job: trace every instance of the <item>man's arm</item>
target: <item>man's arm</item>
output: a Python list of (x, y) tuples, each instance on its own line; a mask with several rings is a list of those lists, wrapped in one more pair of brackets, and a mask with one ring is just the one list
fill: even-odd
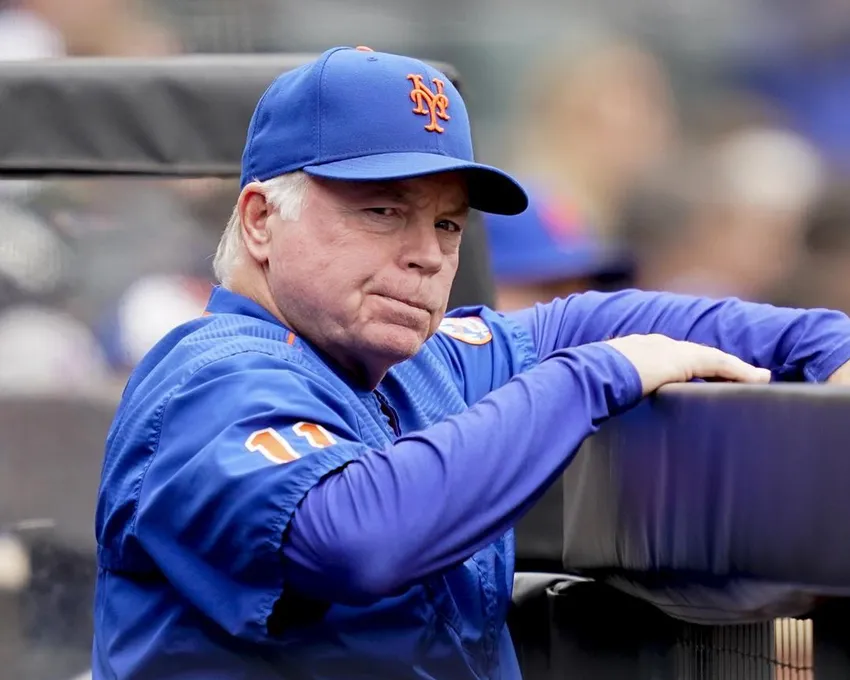
[(351, 399), (300, 366), (261, 352), (245, 352), (213, 361), (175, 388), (162, 408), (157, 440), (150, 443), (155, 452), (134, 492), (131, 536), (183, 598), (232, 635), (260, 642), (271, 639), (270, 624), (302, 612), (291, 604), (305, 598), (360, 606), (396, 593), (424, 577), (460, 563), (504, 533), (563, 470), (581, 443), (608, 417), (627, 408), (661, 384), (702, 376), (758, 381), (763, 373), (717, 350), (657, 336), (637, 336), (560, 351), (513, 378), (467, 410), (379, 450), (364, 445)]
[(310, 490), (293, 518), (284, 548), (288, 582), (317, 597), (328, 591), (328, 583), (358, 584), (354, 591), (377, 597), (388, 595), (419, 579), (462, 562), (510, 528), (568, 464), (581, 442), (606, 419), (667, 382), (683, 382), (697, 376), (764, 383), (770, 375), (714, 348), (672, 340), (658, 335), (637, 335), (554, 353), (540, 364), (517, 375), (464, 412), (427, 429), (400, 439), (385, 451), (370, 451)]
[(530, 333), (541, 357), (559, 349), (631, 334), (662, 334), (677, 340), (685, 340), (718, 348), (756, 366), (770, 369), (778, 380), (824, 381), (850, 359), (850, 320), (843, 313), (826, 310), (798, 310), (744, 302), (733, 298), (716, 300), (674, 294), (637, 291), (623, 291), (611, 294), (593, 292), (576, 295), (506, 315), (516, 321)]
[(320, 597), (330, 581), (374, 597), (386, 596), (421, 578), (460, 563), (507, 531), (567, 465), (576, 449), (605, 419), (635, 403), (642, 395), (640, 379), (632, 364), (610, 347), (599, 343), (556, 354), (483, 398), (475, 406), (432, 427), (400, 439), (383, 451), (368, 451), (337, 474), (328, 477), (308, 493), (293, 519), (284, 549), (289, 579), (302, 591)]

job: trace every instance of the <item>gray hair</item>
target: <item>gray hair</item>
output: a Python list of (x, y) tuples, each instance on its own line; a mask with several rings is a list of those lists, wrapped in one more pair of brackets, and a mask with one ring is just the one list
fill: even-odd
[[(300, 170), (282, 175), (259, 183), (269, 201), (284, 220), (297, 220), (300, 216), (306, 194), (308, 176)], [(213, 268), (216, 278), (225, 287), (229, 285), (232, 272), (241, 259), (243, 252), (241, 225), (238, 208), (235, 207), (219, 242), (213, 262)]]

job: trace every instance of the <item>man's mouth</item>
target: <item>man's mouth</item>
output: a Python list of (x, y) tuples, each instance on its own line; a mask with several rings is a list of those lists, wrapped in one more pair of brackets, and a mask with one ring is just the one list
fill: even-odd
[(379, 294), (379, 296), (392, 301), (398, 303), (429, 313), (431, 312), (429, 306), (423, 303), (405, 298), (383, 294)]

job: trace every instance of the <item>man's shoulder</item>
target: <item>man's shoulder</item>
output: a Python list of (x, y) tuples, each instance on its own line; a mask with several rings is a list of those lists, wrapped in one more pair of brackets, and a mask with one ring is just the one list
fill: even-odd
[(500, 357), (507, 360), (513, 353), (528, 353), (528, 339), (518, 325), (509, 318), (499, 312), (483, 306), (456, 308), (447, 313), (427, 345), (443, 353), (448, 349), (451, 354), (472, 358), (486, 354), (498, 361)]
[(292, 342), (291, 334), (286, 328), (263, 320), (236, 314), (215, 314), (183, 325), (165, 337), (144, 357), (130, 378), (122, 399), (122, 405), (160, 402), (191, 381), (203, 380), (207, 373), (210, 380), (225, 373), (241, 373), (246, 389), (254, 372), (269, 370), (289, 372), (294, 380), (307, 380), (312, 373), (303, 356), (303, 351)]
[(256, 358), (268, 357), (267, 362), (282, 368), (304, 364), (301, 348), (294, 345), (295, 335), (283, 327), (264, 320), (238, 314), (216, 314), (204, 318), (197, 327), (174, 343), (165, 360), (174, 363), (184, 365), (190, 374), (213, 362), (238, 363)]
[(533, 356), (530, 342), (515, 323), (500, 313), (483, 306), (457, 308), (446, 315), (435, 332), (411, 365), (411, 369), (418, 367), (423, 371), (437, 363), (461, 391), (467, 403), (474, 403), (485, 394), (503, 384), (515, 374), (532, 365)]
[(238, 315), (217, 315), (185, 324), (164, 338), (144, 358), (128, 381), (115, 415), (107, 442), (107, 457), (128, 448), (156, 448), (164, 422), (183, 422), (188, 416), (191, 421), (183, 424), (190, 430), (198, 429), (195, 420), (199, 411), (224, 423), (244, 412), (261, 412), (265, 409), (282, 408), (306, 412), (324, 409), (347, 414), (347, 396), (328, 376), (317, 370), (316, 363), (305, 359), (305, 350), (287, 341), (289, 331), (281, 326)]

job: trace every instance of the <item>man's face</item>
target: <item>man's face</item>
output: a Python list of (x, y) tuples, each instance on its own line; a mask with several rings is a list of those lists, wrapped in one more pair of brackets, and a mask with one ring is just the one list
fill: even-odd
[(444, 315), (458, 262), (459, 245), (468, 214), (466, 185), (461, 177), (452, 173), (392, 182), (343, 182), (311, 178), (299, 220), (283, 221), (276, 212), (270, 217), (272, 238), (269, 253), (268, 280), (276, 305), (292, 328), (324, 350), (351, 371), (371, 373), (373, 363), (389, 365), (412, 357), (436, 330)]

